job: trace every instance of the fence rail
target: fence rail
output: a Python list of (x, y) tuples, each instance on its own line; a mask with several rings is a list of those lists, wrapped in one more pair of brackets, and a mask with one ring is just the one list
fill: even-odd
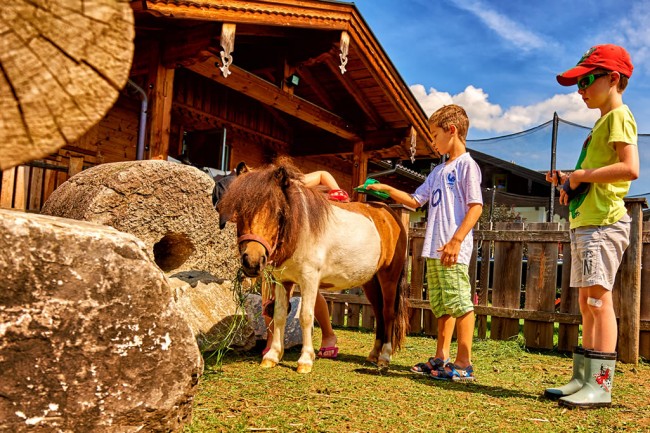
[[(469, 269), (479, 338), (486, 338), (488, 333), (488, 316), (490, 320), (490, 339), (504, 340), (517, 336), (523, 330), (526, 347), (537, 349), (554, 349), (554, 327), (558, 326), (558, 351), (571, 351), (578, 342), (581, 319), (578, 302), (578, 289), (570, 287), (571, 258), (569, 232), (566, 226), (555, 223), (497, 223), (493, 230), (474, 230), (474, 250)], [(618, 353), (620, 361), (637, 364), (639, 356), (650, 360), (650, 224), (643, 224), (641, 209), (645, 199), (630, 199), (625, 202), (632, 219), (631, 239), (615, 281), (613, 296), (615, 312), (619, 323)], [(437, 332), (437, 325), (426, 297), (425, 265), (421, 255), (424, 237), (424, 229), (411, 229), (409, 235), (410, 289), (408, 296), (411, 306), (410, 310), (411, 332), (435, 336)], [(323, 293), (330, 306), (333, 326), (373, 328), (374, 316), (365, 295)], [(492, 252), (493, 266), (482, 266), (481, 257), (488, 252)], [(522, 265), (525, 257), (527, 265), (525, 274)]]

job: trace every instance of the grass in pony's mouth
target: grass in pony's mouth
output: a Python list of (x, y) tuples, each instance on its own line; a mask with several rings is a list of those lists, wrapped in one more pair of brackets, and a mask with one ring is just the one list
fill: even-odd
[[(220, 371), (222, 367), (223, 359), (228, 352), (232, 350), (231, 345), (238, 334), (246, 324), (248, 320), (246, 313), (245, 304), (247, 295), (253, 293), (257, 293), (261, 294), (263, 300), (268, 299), (273, 296), (275, 285), (281, 284), (274, 276), (272, 270), (268, 267), (264, 269), (261, 277), (254, 280), (247, 278), (241, 266), (232, 281), (232, 292), (237, 308), (233, 315), (226, 332), (220, 335), (220, 341), (214, 341), (210, 342), (210, 346), (216, 348), (213, 351), (204, 353), (204, 358), (206, 362), (206, 372)], [(255, 321), (262, 312), (255, 312)]]

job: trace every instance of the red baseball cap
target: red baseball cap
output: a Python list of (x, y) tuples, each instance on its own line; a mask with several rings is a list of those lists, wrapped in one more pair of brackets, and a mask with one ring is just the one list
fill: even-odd
[(623, 47), (611, 44), (605, 44), (601, 45), (597, 45), (589, 49), (582, 57), (576, 66), (556, 76), (558, 83), (564, 86), (569, 86), (577, 84), (577, 78), (594, 70), (600, 68), (610, 71), (616, 71), (628, 77), (632, 76), (633, 68), (629, 54)]

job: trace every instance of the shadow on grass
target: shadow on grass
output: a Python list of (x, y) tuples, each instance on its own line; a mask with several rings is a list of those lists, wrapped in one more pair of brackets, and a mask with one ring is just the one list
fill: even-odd
[(533, 400), (538, 400), (542, 393), (529, 393), (502, 387), (480, 384), (480, 378), (473, 382), (459, 382), (440, 380), (436, 380), (425, 375), (416, 374), (410, 371), (410, 367), (401, 365), (391, 365), (387, 371), (382, 371), (372, 364), (360, 356), (347, 356), (340, 358), (364, 365), (354, 370), (355, 373), (373, 376), (379, 376), (401, 378), (405, 378), (445, 389), (477, 393), (494, 397), (507, 398), (523, 398)]

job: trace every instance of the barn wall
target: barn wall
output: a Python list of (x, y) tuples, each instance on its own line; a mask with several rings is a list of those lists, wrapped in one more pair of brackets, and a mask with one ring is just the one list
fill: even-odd
[[(189, 72), (181, 69), (175, 83), (175, 96), (170, 129), (169, 152), (170, 156), (178, 157), (182, 149), (183, 131), (216, 129), (227, 125), (226, 143), (231, 147), (230, 170), (239, 162), (244, 160), (250, 167), (258, 167), (268, 163), (277, 155), (284, 154), (291, 139), (291, 131), (285, 130), (271, 111), (257, 102)], [(78, 140), (68, 145), (47, 158), (9, 170), (0, 176), (0, 207), (38, 211), (54, 189), (70, 177), (82, 170), (98, 164), (135, 160), (141, 104), (137, 97), (122, 94), (103, 119)], [(320, 170), (327, 170), (334, 176), (341, 188), (351, 193), (351, 183), (352, 165), (335, 157), (302, 157), (294, 159), (297, 165), (304, 173)], [(148, 151), (143, 156), (148, 159)]]

